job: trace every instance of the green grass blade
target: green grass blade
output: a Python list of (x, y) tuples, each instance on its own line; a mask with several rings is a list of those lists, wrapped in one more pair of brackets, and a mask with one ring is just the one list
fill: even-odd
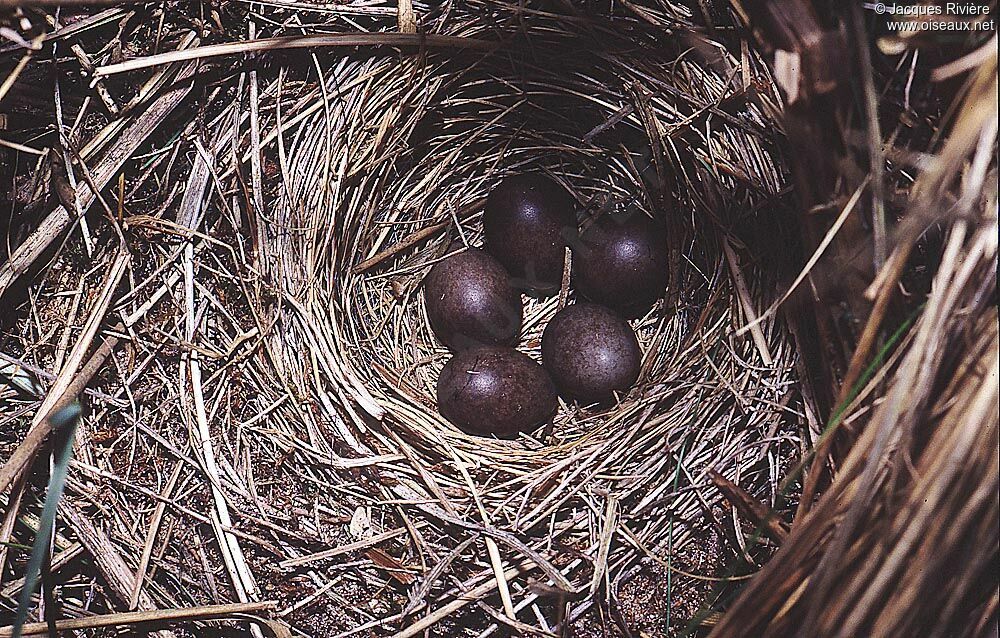
[(81, 414), (80, 403), (74, 402), (51, 417), (52, 429), (51, 439), (54, 443), (56, 459), (48, 486), (38, 529), (29, 562), (24, 576), (25, 580), (19, 599), (18, 607), (13, 629), (13, 638), (21, 638), (31, 605), (31, 598), (38, 584), (43, 563), (47, 556), (50, 539), (54, 527), (58, 504), (63, 492), (72, 454), (75, 430)]

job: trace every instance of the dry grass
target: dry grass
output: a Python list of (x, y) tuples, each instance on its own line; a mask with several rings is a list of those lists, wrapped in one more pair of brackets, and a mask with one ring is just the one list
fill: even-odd
[[(22, 16), (46, 25), (3, 47), (4, 91), (23, 100), (12, 112), (63, 123), (63, 135), (31, 123), (0, 129), (11, 174), (14, 211), (0, 265), (0, 371), (13, 380), (0, 388), (1, 457), (0, 618), (16, 599), (27, 553), (36, 528), (46, 411), (87, 385), (90, 410), (80, 429), (52, 558), (62, 617), (76, 627), (140, 623), (157, 615), (180, 621), (206, 613), (229, 621), (156, 628), (159, 635), (423, 635), (630, 635), (714, 626), (714, 635), (947, 635), (960, 625), (976, 636), (995, 626), (997, 526), (996, 312), (996, 56), (976, 55), (962, 103), (904, 173), (847, 175), (822, 247), (837, 247), (864, 212), (883, 204), (890, 178), (903, 205), (899, 223), (875, 229), (879, 269), (869, 292), (874, 307), (846, 376), (837, 434), (806, 475), (822, 496), (797, 508), (797, 468), (808, 467), (823, 415), (797, 377), (802, 363), (780, 316), (801, 307), (776, 303), (792, 281), (815, 291), (813, 245), (800, 245), (779, 142), (781, 101), (767, 65), (730, 19), (662, 0), (624, 3), (612, 16), (570, 8), (478, 2), (432, 9), (418, 2), (296, 3), (281, 1), (186, 8), (120, 5), (72, 15), (27, 8)], [(572, 192), (588, 215), (627, 205), (664, 217), (670, 229), (673, 277), (666, 300), (634, 323), (645, 353), (641, 381), (612, 408), (562, 405), (551, 429), (510, 442), (470, 437), (440, 418), (433, 403), (435, 378), (449, 355), (429, 331), (419, 285), (430, 264), (464, 244), (479, 244), (482, 198), (503, 175), (531, 168), (549, 172)], [(863, 374), (899, 315), (887, 310), (910, 273), (931, 263), (934, 281), (911, 328), (872, 375)], [(537, 358), (541, 331), (561, 300), (528, 300), (521, 348)], [(51, 47), (74, 68), (57, 82), (40, 80)], [(274, 600), (270, 624), (233, 613), (263, 614)], [(829, 457), (835, 472), (829, 485), (819, 479)], [(940, 251), (926, 237), (943, 228)]]
[[(794, 449), (795, 432), (787, 426), (781, 399), (791, 391), (791, 352), (781, 332), (769, 321), (757, 341), (733, 334), (745, 321), (731, 274), (746, 268), (720, 249), (744, 207), (774, 195), (780, 184), (766, 151), (765, 122), (753, 106), (741, 109), (735, 126), (707, 115), (739, 86), (679, 47), (654, 57), (595, 22), (497, 15), (504, 45), (494, 55), (375, 58), (342, 62), (324, 87), (279, 116), (287, 149), (279, 160), (280, 200), (259, 231), (258, 258), (265, 280), (279, 282), (282, 330), (271, 334), (269, 347), (290, 391), (319, 397), (318, 409), (303, 414), (289, 401), (281, 406), (283, 444), (333, 466), (365, 463), (383, 498), (399, 504), (409, 519), (429, 525), (413, 544), (430, 568), (446, 554), (453, 572), (476, 583), (476, 565), (493, 576), (480, 595), (503, 612), (534, 608), (552, 626), (551, 601), (543, 605), (528, 584), (540, 578), (572, 599), (576, 618), (596, 604), (606, 608), (624, 575), (647, 559), (668, 564), (689, 542), (688, 527), (714, 519), (711, 508), (720, 501), (704, 474), (713, 465), (765, 496), (775, 474), (774, 448)], [(590, 212), (627, 203), (668, 216), (673, 232), (675, 284), (669, 301), (635, 324), (647, 354), (640, 385), (611, 410), (563, 406), (550, 432), (513, 442), (486, 440), (462, 434), (438, 415), (433, 402), (435, 380), (448, 355), (429, 330), (420, 295), (420, 281), (430, 264), (463, 243), (480, 244), (479, 208), (488, 189), (509, 171), (544, 169), (562, 181)], [(555, 298), (527, 304), (522, 348), (537, 357), (541, 330), (558, 305)], [(461, 20), (441, 22), (447, 34), (488, 39), (499, 25)], [(431, 618), (462, 590), (424, 581), (421, 595), (437, 594)], [(678, 203), (657, 172), (657, 158), (678, 170)], [(503, 567), (531, 558), (537, 570), (500, 580)], [(563, 567), (554, 541), (583, 553)], [(749, 309), (760, 304), (761, 285), (744, 291)], [(738, 191), (743, 201), (716, 209), (726, 191)], [(722, 55), (716, 65), (736, 71), (737, 61)], [(330, 446), (322, 434), (334, 431), (339, 445)], [(607, 133), (587, 134), (617, 120)]]
[[(997, 561), (1000, 476), (997, 465), (999, 346), (996, 304), (997, 242), (997, 58), (994, 38), (991, 55), (970, 52), (979, 61), (942, 128), (949, 131), (932, 150), (906, 194), (906, 213), (899, 224), (894, 249), (869, 291), (872, 298), (886, 298), (898, 287), (903, 265), (929, 227), (942, 228), (941, 254), (927, 298), (903, 348), (857, 395), (843, 394), (851, 403), (842, 418), (858, 436), (830, 486), (807, 515), (796, 518), (791, 537), (743, 593), (713, 635), (786, 635), (979, 636), (995, 632), (997, 619)], [(874, 311), (866, 332), (883, 317)]]

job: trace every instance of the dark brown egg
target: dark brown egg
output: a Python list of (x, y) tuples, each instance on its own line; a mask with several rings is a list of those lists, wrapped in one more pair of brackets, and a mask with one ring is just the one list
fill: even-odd
[(578, 303), (562, 309), (551, 319), (544, 331), (541, 344), (543, 364), (562, 396), (585, 402), (600, 402), (611, 398), (613, 391), (624, 391), (634, 384), (640, 375), (641, 351), (635, 334), (629, 325), (612, 310), (595, 304)]
[(511, 348), (492, 346), (484, 346), (459, 352), (443, 368), (437, 383), (437, 400), (440, 413), (459, 428), (472, 434), (505, 438), (513, 437), (519, 432), (527, 432), (549, 420), (557, 409), (557, 397), (551, 380), (545, 370), (527, 355)]
[(470, 248), (435, 264), (425, 279), (424, 290), (427, 313), (433, 329), (442, 342), (455, 351), (482, 344), (515, 344), (522, 326), (522, 303), (520, 294), (510, 284), (508, 274), (496, 260), (481, 250)]
[(490, 194), (485, 205), (483, 219), (486, 249), (500, 261), (512, 275), (515, 286), (543, 296), (559, 291), (561, 280), (566, 246), (576, 243), (577, 229), (574, 200), (564, 188), (544, 175), (536, 172), (505, 178)]
[(608, 215), (599, 219), (582, 233), (580, 244), (573, 253), (574, 283), (577, 290), (593, 302), (607, 306), (621, 313), (627, 318), (637, 317), (648, 311), (665, 290), (668, 282), (668, 252), (665, 228), (641, 212), (636, 211), (625, 215)]

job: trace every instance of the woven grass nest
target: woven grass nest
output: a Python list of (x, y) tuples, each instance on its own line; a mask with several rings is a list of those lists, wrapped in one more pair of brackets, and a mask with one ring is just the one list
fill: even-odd
[[(0, 252), (0, 354), (0, 470), (0, 617), (41, 600), (21, 595), (35, 538), (49, 539), (42, 503), (58, 452), (73, 452), (54, 530), (46, 612), (63, 630), (141, 625), (159, 636), (522, 636), (983, 636), (996, 628), (998, 538), (996, 240), (996, 47), (973, 37), (951, 51), (915, 36), (875, 35), (858, 13), (804, 0), (712, 3), (624, 0), (612, 7), (556, 2), (475, 2), (427, 6), (406, 0), (318, 4), (221, 2), (204, 12), (176, 2), (48, 12), (42, 6), (2, 15), (6, 77), (0, 91), (19, 100), (0, 120), (0, 176), (14, 184)], [(561, 403), (552, 424), (509, 440), (468, 435), (442, 418), (435, 403), (435, 383), (450, 354), (429, 329), (421, 285), (431, 266), (458, 249), (481, 245), (484, 198), (504, 177), (531, 171), (548, 174), (575, 198), (581, 222), (624, 209), (654, 216), (669, 230), (670, 284), (655, 308), (632, 322), (644, 354), (639, 382), (608, 406)], [(527, 297), (519, 349), (538, 361), (543, 327), (577, 293), (568, 279), (558, 296)], [(76, 397), (86, 408), (70, 449), (61, 424)], [(49, 50), (64, 73), (49, 73)]]
[[(338, 70), (287, 148), (286, 182), (266, 232), (266, 271), (290, 297), (278, 351), (290, 384), (318, 403), (320, 418), (333, 426), (353, 457), (379, 457), (378, 478), (395, 497), (415, 502), (449, 537), (448, 547), (480, 534), (496, 543), (505, 566), (530, 557), (545, 560), (546, 574), (569, 593), (593, 577), (595, 592), (651, 559), (665, 565), (692, 540), (680, 522), (703, 521), (719, 500), (690, 489), (712, 467), (764, 487), (795, 437), (781, 402), (793, 383), (793, 353), (780, 327), (765, 321), (754, 336), (734, 334), (772, 290), (766, 273), (737, 257), (737, 231), (752, 223), (756, 207), (779, 190), (779, 172), (768, 150), (766, 118), (751, 104), (738, 119), (689, 113), (724, 100), (740, 62), (720, 48), (691, 53), (682, 37), (671, 43), (641, 30), (621, 34), (591, 19), (579, 22), (494, 10), (477, 19), (443, 19), (441, 33), (504, 43), (488, 55), (449, 53), (360, 60)], [(428, 327), (420, 282), (432, 264), (465, 245), (482, 244), (481, 208), (486, 194), (506, 175), (535, 170), (547, 173), (564, 185), (591, 215), (630, 205), (667, 222), (672, 250), (671, 283), (666, 299), (634, 324), (644, 352), (641, 379), (610, 408), (562, 404), (551, 429), (507, 441), (464, 434), (439, 415), (434, 399), (437, 376), (450, 355)], [(545, 539), (583, 549), (619, 527), (626, 528), (634, 543), (614, 546), (596, 574), (589, 560), (557, 569), (558, 555)], [(559, 297), (527, 298), (520, 349), (540, 361), (540, 334), (561, 303)], [(682, 31), (686, 15), (675, 9), (655, 19)], [(678, 475), (675, 462), (683, 457), (688, 475)], [(510, 587), (525, 588), (526, 576), (516, 576)]]
[[(659, 469), (688, 442), (689, 452), (749, 457), (761, 453), (739, 448), (765, 438), (776, 404), (791, 382), (789, 353), (780, 331), (767, 324), (759, 350), (750, 336), (735, 337), (744, 316), (732, 274), (745, 266), (726, 260), (723, 246), (732, 226), (779, 186), (773, 162), (760, 146), (761, 117), (751, 120), (759, 130), (749, 133), (722, 122), (709, 122), (708, 138), (654, 151), (638, 113), (624, 118), (613, 133), (584, 138), (637, 98), (628, 93), (666, 85), (677, 96), (648, 102), (654, 136), (688, 128), (672, 101), (709, 105), (724, 96), (725, 79), (669, 50), (659, 59), (625, 39), (603, 41), (612, 51), (592, 51), (594, 32), (565, 30), (547, 34), (544, 21), (515, 36), (502, 51), (458, 65), (453, 59), (368, 60), (347, 69), (326, 90), (355, 83), (306, 122), (287, 152), (289, 182), (272, 218), (268, 265), (293, 299), (284, 350), (291, 381), (317, 396), (332, 395), (348, 400), (353, 409), (333, 411), (328, 418), (345, 422), (342, 433), (358, 452), (391, 453), (404, 444), (409, 457), (466, 500), (473, 489), (454, 464), (476, 469), (475, 491), (483, 492), (485, 508), (517, 528), (547, 519), (548, 507), (527, 515), (537, 501), (557, 502), (569, 495), (538, 487), (576, 472), (621, 475), (620, 479), (577, 484), (574, 489), (610, 489), (621, 481), (643, 497), (652, 486), (638, 487), (636, 480), (668, 480)], [(530, 170), (545, 171), (567, 186), (583, 208), (598, 210), (630, 204), (669, 222), (674, 256), (672, 285), (667, 298), (635, 325), (645, 353), (641, 382), (613, 407), (594, 410), (565, 404), (556, 417), (551, 439), (536, 435), (513, 443), (463, 434), (436, 413), (433, 386), (449, 353), (430, 331), (420, 290), (429, 266), (457, 249), (482, 245), (481, 205), (486, 194), (504, 175)], [(539, 336), (560, 303), (556, 297), (527, 299), (521, 349), (539, 360)], [(663, 172), (675, 170), (673, 160), (689, 172), (679, 201), (661, 183)], [(471, 25), (460, 31), (470, 38), (493, 31), (489, 25)], [(369, 267), (363, 260), (386, 250), (396, 253)], [(429, 229), (436, 232), (412, 248), (401, 248)], [(758, 286), (743, 299), (758, 303)], [(339, 104), (350, 105), (350, 117), (344, 117)], [(658, 176), (653, 153), (664, 163)]]

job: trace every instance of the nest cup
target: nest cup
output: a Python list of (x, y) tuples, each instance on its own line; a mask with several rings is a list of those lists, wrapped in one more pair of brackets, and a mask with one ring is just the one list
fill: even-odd
[[(645, 14), (655, 27), (628, 21), (625, 30), (611, 18), (561, 18), (492, 7), (474, 15), (447, 14), (426, 22), (435, 32), (500, 43), (492, 51), (433, 51), (343, 60), (332, 69), (284, 153), (284, 185), (266, 233), (266, 272), (279, 282), (290, 304), (275, 351), (291, 385), (311, 400), (336, 433), (338, 455), (382, 459), (375, 467), (378, 478), (396, 497), (411, 500), (456, 546), (469, 529), (444, 525), (460, 518), (472, 527), (516, 532), (517, 543), (500, 543), (505, 560), (514, 561), (554, 532), (588, 542), (600, 534), (602, 502), (611, 501), (645, 552), (628, 543), (613, 544), (605, 563), (613, 579), (644, 560), (682, 551), (690, 531), (719, 497), (704, 485), (709, 467), (740, 477), (746, 487), (763, 492), (795, 429), (783, 419), (781, 402), (792, 384), (794, 354), (781, 327), (765, 320), (756, 334), (736, 332), (767, 305), (773, 290), (772, 279), (740, 240), (760, 209), (780, 190), (780, 174), (768, 146), (769, 123), (759, 104), (777, 100), (772, 88), (757, 101), (736, 98), (744, 69), (762, 73), (758, 59), (742, 60), (702, 36), (689, 37), (690, 18), (683, 9), (654, 5)], [(633, 324), (644, 353), (640, 381), (610, 406), (561, 405), (550, 430), (506, 441), (467, 435), (445, 420), (435, 407), (435, 381), (451, 353), (434, 337), (425, 310), (420, 283), (432, 265), (463, 244), (481, 247), (483, 199), (505, 175), (541, 170), (562, 184), (577, 200), (582, 217), (621, 209), (654, 216), (666, 223), (671, 251), (671, 282), (665, 298)], [(540, 337), (560, 301), (527, 297), (519, 349), (540, 361)], [(590, 577), (587, 563), (562, 570), (568, 582)], [(542, 548), (533, 559), (554, 559)]]

